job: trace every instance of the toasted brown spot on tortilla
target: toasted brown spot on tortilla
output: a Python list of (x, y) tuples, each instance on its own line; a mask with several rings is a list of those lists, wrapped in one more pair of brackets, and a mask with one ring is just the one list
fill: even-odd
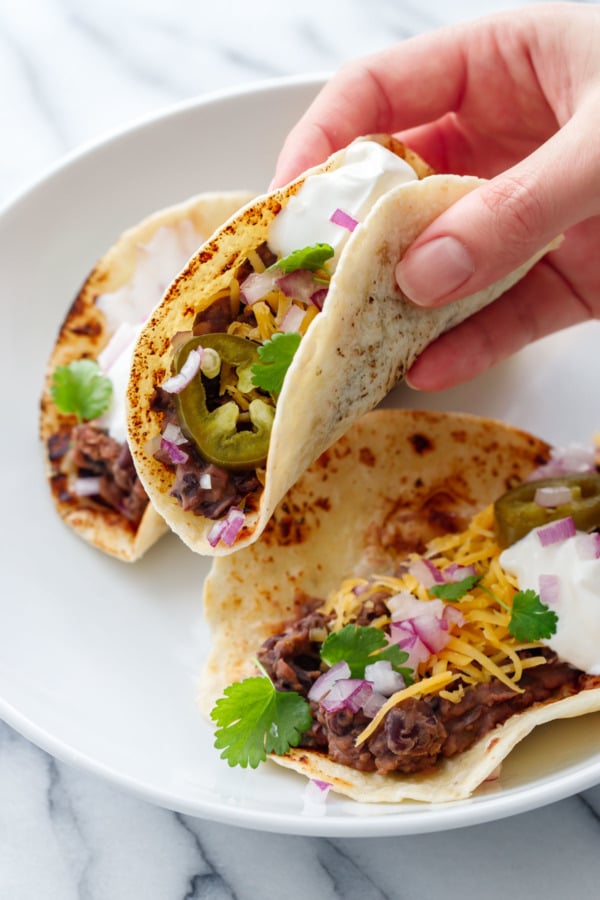
[(376, 459), (371, 449), (367, 447), (362, 447), (359, 452), (359, 459), (362, 464), (369, 467), (373, 467), (376, 463)]
[(414, 434), (409, 436), (409, 440), (417, 454), (421, 455), (433, 449), (433, 446), (429, 438), (424, 435), (419, 433)]

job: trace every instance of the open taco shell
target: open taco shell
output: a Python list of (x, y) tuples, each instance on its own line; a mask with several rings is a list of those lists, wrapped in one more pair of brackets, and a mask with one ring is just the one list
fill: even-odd
[[(70, 437), (77, 423), (76, 416), (60, 412), (51, 396), (51, 384), (56, 368), (84, 358), (95, 360), (106, 347), (122, 319), (118, 307), (130, 302), (130, 286), (138, 280), (137, 292), (146, 291), (145, 303), (157, 303), (167, 285), (193, 252), (217, 227), (250, 198), (249, 192), (205, 193), (155, 213), (123, 233), (97, 264), (85, 281), (64, 319), (48, 362), (45, 382), (41, 399), (40, 434), (44, 446), (46, 470), (55, 507), (61, 518), (81, 537), (96, 548), (125, 561), (132, 561), (140, 557), (168, 528), (150, 503), (136, 524), (95, 496), (80, 496), (72, 489), (77, 477), (68, 448)], [(60, 454), (52, 451), (51, 444), (56, 437), (62, 446)], [(110, 298), (110, 306), (103, 309), (99, 298)], [(149, 267), (142, 271), (144, 259), (153, 256)]]
[[(532, 472), (547, 456), (549, 448), (543, 441), (500, 422), (466, 415), (380, 409), (364, 416), (302, 476), (281, 502), (259, 541), (235, 555), (214, 560), (204, 591), (205, 615), (211, 631), (211, 650), (202, 674), (199, 703), (206, 716), (228, 685), (257, 673), (255, 661), (260, 645), (298, 615), (298, 593), (325, 598), (348, 577), (393, 574), (410, 551), (421, 552), (432, 538), (465, 529), (473, 515)], [(335, 762), (321, 752), (302, 748), (291, 749), (285, 756), (270, 756), (275, 763), (331, 784), (334, 790), (363, 802), (396, 802), (407, 799), (437, 803), (467, 797), (496, 770), (499, 764), (536, 725), (556, 719), (577, 716), (600, 709), (600, 689), (592, 688), (554, 702), (537, 704), (507, 720), (468, 749), (441, 762), (435, 771), (410, 775), (366, 773)]]
[[(160, 431), (160, 417), (152, 406), (154, 392), (170, 374), (172, 354), (171, 340), (176, 333), (192, 330), (197, 313), (205, 308), (218, 290), (226, 287), (237, 267), (268, 238), (271, 224), (309, 176), (341, 165), (343, 150), (323, 165), (282, 189), (255, 200), (238, 213), (204, 245), (169, 289), (138, 341), (128, 394), (130, 443), (139, 475), (157, 510), (190, 548), (202, 554), (224, 555), (252, 543), (262, 532), (280, 499), (310, 464), (363, 414), (376, 406), (405, 373), (422, 350), (439, 335), (495, 299), (525, 274), (542, 253), (501, 281), (465, 299), (436, 310), (419, 309), (403, 297), (394, 280), (394, 267), (415, 238), (450, 205), (482, 183), (479, 178), (431, 174), (431, 170), (410, 152), (406, 155), (419, 178), (385, 192), (346, 242), (332, 278), (323, 310), (311, 321), (285, 377), (276, 408), (262, 488), (245, 511), (244, 524), (232, 543), (211, 545), (208, 538), (214, 523), (200, 515), (184, 511), (172, 494), (175, 474), (155, 459), (146, 449)], [(393, 138), (377, 138), (399, 154), (406, 152)]]

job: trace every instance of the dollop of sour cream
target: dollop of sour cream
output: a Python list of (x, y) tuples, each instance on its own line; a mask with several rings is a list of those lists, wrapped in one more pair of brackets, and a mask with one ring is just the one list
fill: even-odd
[(500, 564), (505, 571), (516, 577), (520, 590), (532, 589), (540, 594), (540, 580), (547, 576), (555, 576), (553, 597), (540, 597), (558, 616), (556, 632), (552, 637), (542, 642), (556, 652), (561, 659), (586, 672), (595, 675), (600, 675), (600, 558), (589, 559), (583, 549), (590, 536), (577, 531), (575, 536), (543, 546), (537, 532), (541, 529), (535, 529), (501, 553)]
[(113, 387), (111, 405), (105, 414), (96, 421), (99, 426), (107, 429), (111, 437), (122, 443), (127, 440), (125, 398), (135, 345), (144, 324), (155, 307), (160, 301), (167, 287), (202, 242), (203, 238), (196, 230), (191, 220), (183, 220), (175, 224), (159, 228), (147, 243), (138, 245), (136, 263), (132, 278), (116, 291), (100, 295), (96, 298), (96, 304), (105, 315), (108, 328), (113, 331), (112, 337), (97, 359), (104, 375), (110, 379)]
[(337, 167), (322, 173), (308, 176), (298, 192), (292, 196), (270, 226), (268, 243), (273, 252), (283, 257), (299, 249), (319, 243), (329, 243), (334, 249), (334, 257), (328, 267), (335, 266), (343, 247), (350, 236), (349, 230), (331, 222), (330, 217), (338, 208), (359, 222), (363, 220), (379, 198), (397, 185), (417, 180), (418, 176), (408, 163), (375, 141), (356, 141), (346, 149)]

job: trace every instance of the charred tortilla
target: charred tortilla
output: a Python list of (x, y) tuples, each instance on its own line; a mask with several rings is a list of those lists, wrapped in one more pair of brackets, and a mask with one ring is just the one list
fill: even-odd
[[(222, 556), (252, 543), (261, 534), (281, 497), (318, 455), (340, 437), (357, 418), (374, 407), (399, 380), (425, 346), (437, 336), (488, 303), (521, 278), (538, 257), (497, 284), (466, 299), (437, 310), (418, 309), (401, 295), (394, 279), (395, 264), (415, 238), (442, 211), (482, 182), (477, 178), (432, 174), (428, 166), (391, 138), (378, 138), (396, 154), (405, 156), (416, 172), (415, 179), (385, 192), (347, 240), (331, 278), (322, 310), (309, 323), (271, 408), (272, 423), (266, 460), (244, 472), (245, 482), (238, 472), (225, 493), (238, 513), (238, 529), (229, 540), (214, 539), (215, 520), (225, 515), (218, 503), (226, 495), (216, 490), (214, 478), (224, 480), (228, 473), (189, 467), (195, 458), (200, 466), (209, 464), (211, 457), (202, 455), (193, 435), (185, 454), (193, 458), (182, 465), (168, 465), (147, 450), (164, 427), (161, 387), (171, 375), (175, 352), (172, 338), (182, 333), (198, 335), (207, 329), (218, 332), (245, 327), (254, 307), (242, 310), (235, 322), (219, 321), (219, 304), (237, 303), (240, 274), (258, 254), (265, 265), (274, 264), (268, 245), (270, 229), (309, 176), (323, 174), (342, 165), (344, 151), (286, 187), (249, 204), (202, 247), (171, 287), (138, 341), (128, 393), (130, 443), (138, 473), (156, 509), (190, 548), (202, 554)], [(202, 376), (196, 374), (180, 396), (194, 390)], [(191, 430), (177, 411), (178, 420), (188, 438)], [(198, 487), (206, 481), (207, 503)], [(270, 404), (264, 392), (259, 399)]]
[[(548, 455), (546, 443), (501, 423), (469, 416), (384, 410), (367, 414), (315, 463), (286, 495), (259, 541), (237, 554), (215, 560), (205, 587), (205, 612), (212, 634), (212, 649), (202, 677), (200, 706), (207, 715), (228, 684), (258, 674), (254, 661), (257, 656), (279, 690), (294, 690), (314, 663), (314, 640), (298, 637), (299, 601), (334, 597), (344, 579), (353, 579), (347, 592), (364, 612), (359, 597), (375, 574), (382, 581), (405, 572), (410, 553), (421, 554), (432, 541), (447, 543), (467, 529), (474, 513), (484, 534), (490, 533), (485, 516), (489, 504), (532, 472)], [(421, 716), (423, 730), (410, 757), (397, 750), (402, 765), (392, 769), (387, 746), (380, 771), (375, 742), (385, 725), (381, 722), (363, 741), (367, 720), (322, 721), (307, 744), (270, 759), (279, 764), (333, 785), (333, 789), (362, 802), (449, 801), (467, 797), (492, 774), (516, 744), (537, 725), (556, 719), (577, 716), (600, 709), (598, 678), (580, 673), (539, 646), (513, 647), (508, 654), (523, 653), (521, 678), (504, 670), (470, 689), (467, 682), (457, 685), (441, 668), (421, 678), (422, 692), (397, 702), (416, 727)], [(341, 608), (337, 599), (333, 606), (308, 607), (312, 614), (326, 616)], [(431, 751), (430, 732), (445, 725), (448, 730)], [(433, 705), (428, 707), (426, 683), (439, 679)], [(490, 728), (473, 725), (482, 717), (492, 716)], [(382, 614), (376, 596), (369, 621)], [(311, 619), (310, 629), (321, 630), (324, 620)], [(325, 736), (329, 742), (328, 752), (318, 742)], [(450, 652), (466, 652), (459, 642)], [(302, 652), (294, 657), (294, 641)], [(281, 635), (283, 652), (275, 645)], [(496, 666), (490, 653), (490, 672)]]
[[(92, 476), (102, 473), (108, 483), (105, 494), (112, 502), (99, 494), (81, 495), (76, 488), (82, 473), (82, 455), (90, 449), (98, 458), (104, 454), (116, 467), (120, 441), (112, 442), (101, 422), (79, 425), (81, 452), (77, 461), (74, 436), (78, 427), (75, 416), (61, 413), (53, 401), (50, 390), (55, 369), (82, 358), (96, 360), (117, 329), (121, 315), (136, 322), (137, 309), (130, 313), (119, 308), (129, 303), (130, 285), (136, 285), (144, 303), (157, 303), (167, 285), (197, 246), (250, 197), (246, 192), (200, 195), (156, 213), (122, 234), (89, 275), (65, 317), (49, 360), (41, 402), (40, 432), (45, 454), (46, 469), (53, 500), (58, 514), (83, 539), (100, 550), (126, 561), (137, 560), (167, 529), (163, 519), (153, 510), (137, 480), (128, 452), (125, 448), (118, 472), (122, 486), (115, 485), (113, 477), (97, 459), (82, 474)], [(110, 298), (111, 314), (102, 310), (99, 298)], [(153, 254), (153, 259), (143, 272), (144, 259)], [(127, 512), (121, 511), (129, 500)]]

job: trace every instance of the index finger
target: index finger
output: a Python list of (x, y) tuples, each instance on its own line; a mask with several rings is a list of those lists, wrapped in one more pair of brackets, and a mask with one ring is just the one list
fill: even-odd
[(462, 95), (466, 73), (464, 42), (471, 29), (450, 27), (413, 38), (345, 66), (329, 81), (287, 137), (277, 163), (273, 186), (284, 184), (311, 166), (316, 165), (360, 135), (381, 132), (393, 133), (429, 122), (456, 108)]

